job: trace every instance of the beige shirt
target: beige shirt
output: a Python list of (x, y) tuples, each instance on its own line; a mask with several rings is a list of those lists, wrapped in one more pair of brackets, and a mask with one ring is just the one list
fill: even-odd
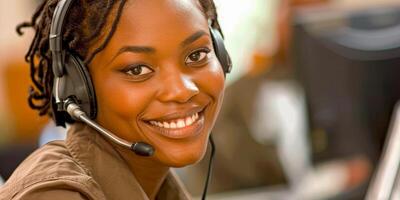
[[(148, 199), (146, 194), (125, 162), (119, 153), (113, 146), (95, 131), (87, 126), (76, 122), (70, 129), (66, 141), (57, 141), (47, 144), (30, 155), (14, 172), (7, 182), (0, 189), (0, 200), (18, 199), (41, 200), (80, 200), (84, 199), (103, 200), (134, 200)], [(184, 199), (190, 199), (190, 196), (179, 181), (174, 173), (170, 172), (163, 184), (157, 196), (157, 199), (173, 200)]]

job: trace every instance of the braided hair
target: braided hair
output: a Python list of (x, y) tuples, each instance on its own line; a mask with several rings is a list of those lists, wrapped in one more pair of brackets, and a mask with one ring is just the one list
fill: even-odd
[[(122, 11), (127, 0), (75, 0), (69, 10), (67, 19), (63, 27), (63, 47), (80, 57), (86, 65), (90, 63), (94, 56), (105, 48), (111, 38), (117, 27)], [(35, 34), (28, 51), (25, 56), (25, 61), (30, 65), (30, 75), (32, 83), (29, 89), (28, 104), (33, 109), (38, 110), (40, 116), (48, 114), (51, 115), (50, 111), (53, 85), (52, 56), (49, 47), (49, 40), (50, 28), (53, 14), (59, 0), (43, 0), (32, 16), (30, 21), (22, 23), (17, 26), (16, 30), (19, 35), (23, 35), (22, 29), (27, 28), (34, 28)], [(217, 29), (222, 33), (218, 22), (216, 8), (213, 0), (198, 0), (205, 17), (210, 21), (213, 28)], [(100, 45), (89, 50), (92, 45), (98, 41)], [(111, 20), (111, 24), (107, 23)]]

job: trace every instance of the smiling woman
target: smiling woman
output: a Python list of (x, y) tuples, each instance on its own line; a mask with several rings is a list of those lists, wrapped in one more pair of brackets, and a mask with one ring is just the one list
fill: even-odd
[(0, 198), (11, 199), (116, 199), (186, 199), (191, 198), (168, 167), (181, 167), (198, 162), (204, 155), (211, 131), (222, 103), (225, 75), (230, 69), (230, 61), (223, 44), (213, 0), (135, 0), (129, 1), (47, 0), (40, 6), (30, 22), (19, 26), (17, 31), (24, 27), (34, 27), (36, 34), (25, 59), (31, 64), (31, 76), (33, 83), (29, 100), (31, 107), (38, 110), (41, 115), (50, 114), (58, 125), (71, 124), (66, 141), (51, 142), (35, 152), (22, 163), (12, 176), (0, 190)]

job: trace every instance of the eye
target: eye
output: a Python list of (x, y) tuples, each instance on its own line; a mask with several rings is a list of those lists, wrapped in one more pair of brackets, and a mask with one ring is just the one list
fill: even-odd
[(185, 62), (187, 64), (201, 64), (209, 58), (211, 50), (207, 48), (203, 48), (195, 51), (191, 53), (186, 57)]
[(130, 76), (136, 77), (140, 77), (143, 76), (148, 75), (153, 72), (154, 72), (154, 70), (147, 66), (142, 64), (138, 64), (140, 65), (133, 65), (129, 66), (121, 71), (123, 71), (125, 73)]

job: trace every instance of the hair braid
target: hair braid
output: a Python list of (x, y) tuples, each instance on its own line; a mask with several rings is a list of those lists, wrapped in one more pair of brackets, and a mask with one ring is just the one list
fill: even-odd
[[(36, 31), (27, 53), (24, 59), (29, 63), (30, 69), (30, 74), (32, 82), (29, 93), (28, 102), (31, 108), (38, 110), (40, 115), (44, 115), (49, 113), (53, 82), (53, 74), (51, 66), (51, 53), (49, 49), (49, 38), (50, 26), (54, 11), (58, 3), (58, 0), (44, 0), (39, 6), (32, 16), (30, 21), (22, 23), (17, 26), (16, 30), (19, 35), (23, 35), (23, 28), (32, 28)], [(86, 57), (88, 44), (98, 36), (106, 22), (106, 19), (111, 11), (115, 2), (114, 0), (105, 1), (89, 0), (75, 0), (69, 13), (69, 16), (65, 24), (63, 36), (63, 45), (76, 53), (81, 57)]]
[[(103, 27), (105, 26), (106, 20), (103, 20), (103, 21), (99, 23), (96, 27), (96, 29), (94, 29), (92, 34), (88, 36), (83, 40), (84, 42), (88, 42), (96, 38), (96, 36), (98, 35), (94, 34), (100, 32)], [(112, 0), (108, 2), (106, 7), (107, 11), (105, 15), (107, 19), (109, 15), (110, 14), (112, 9), (110, 8), (113, 6), (114, 2), (114, 0)], [(97, 23), (94, 21), (88, 23), (95, 24)]]
[(122, 10), (126, 2), (126, 0), (122, 0), (119, 6), (117, 11), (117, 15), (115, 21), (112, 25), (112, 27), (109, 34), (107, 36), (105, 40), (100, 47), (95, 50), (94, 51), (91, 55), (86, 58), (84, 62), (86, 64), (90, 63), (94, 56), (105, 48), (111, 38), (117, 27), (117, 23), (119, 20), (122, 13)]
[(217, 11), (216, 8), (215, 4), (213, 0), (199, 0), (199, 1), (206, 16), (210, 21), (211, 19), (211, 24), (212, 28), (214, 28), (218, 30), (221, 34), (223, 37), (223, 33), (219, 24)]

